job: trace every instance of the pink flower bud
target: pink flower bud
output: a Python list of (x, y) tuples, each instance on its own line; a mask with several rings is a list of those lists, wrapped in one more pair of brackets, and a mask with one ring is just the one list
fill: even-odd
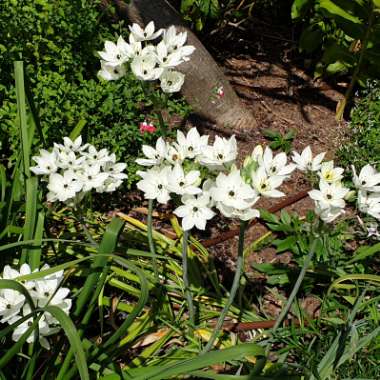
[(224, 90), (222, 86), (220, 86), (217, 90), (217, 96), (221, 98), (225, 97), (224, 96)]
[(152, 133), (156, 132), (156, 128), (152, 123), (144, 121), (139, 124), (139, 129), (141, 134), (142, 134), (146, 132), (148, 133)]

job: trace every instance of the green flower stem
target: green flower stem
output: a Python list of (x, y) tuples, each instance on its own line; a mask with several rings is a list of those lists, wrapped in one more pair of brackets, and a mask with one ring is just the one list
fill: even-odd
[(241, 221), (240, 224), (239, 238), (238, 251), (238, 255), (236, 265), (236, 270), (231, 288), (229, 297), (223, 309), (219, 318), (212, 334), (207, 344), (203, 349), (202, 354), (207, 353), (213, 346), (216, 339), (217, 339), (224, 322), (226, 316), (235, 298), (237, 291), (239, 287), (241, 275), (243, 271), (244, 265), (244, 236), (247, 225), (247, 221)]
[[(275, 333), (287, 315), (296, 296), (302, 283), (305, 276), (307, 270), (314, 256), (317, 242), (319, 240), (314, 239), (311, 245), (309, 253), (306, 258), (300, 273), (290, 295), (287, 302), (285, 308), (281, 312), (274, 325), (272, 329), (272, 334)], [(266, 349), (266, 354), (268, 354), (270, 349), (270, 345), (269, 343)]]
[(189, 320), (191, 328), (191, 335), (193, 335), (193, 330), (195, 326), (195, 315), (193, 299), (188, 276), (188, 268), (187, 251), (189, 235), (189, 231), (184, 231), (182, 239), (183, 239), (182, 244), (182, 258), (183, 274), (183, 278), (185, 294), (188, 306), (189, 314)]
[(167, 135), (167, 131), (165, 123), (163, 117), (161, 109), (158, 109), (156, 112), (158, 119), (160, 127), (160, 131), (163, 138), (164, 136), (164, 139)]
[(149, 198), (148, 212), (147, 227), (148, 241), (151, 254), (153, 255), (152, 260), (154, 274), (156, 283), (158, 284), (159, 282), (159, 274), (157, 261), (156, 254), (153, 237), (152, 215), (153, 211), (153, 200)]

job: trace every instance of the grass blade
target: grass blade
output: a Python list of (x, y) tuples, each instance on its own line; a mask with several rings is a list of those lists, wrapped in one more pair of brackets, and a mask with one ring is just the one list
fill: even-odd
[(24, 69), (22, 61), (16, 61), (14, 64), (17, 105), (19, 121), (20, 129), (21, 143), (23, 155), (23, 163), (24, 173), (26, 177), (30, 177), (30, 154), (28, 138), (27, 114), (26, 109), (25, 89), (24, 84)]
[(51, 314), (58, 320), (66, 335), (69, 341), (70, 345), (74, 352), (78, 370), (80, 375), (81, 380), (88, 380), (90, 379), (87, 365), (86, 356), (79, 336), (74, 324), (71, 319), (67, 316), (63, 310), (56, 306), (47, 306), (43, 309)]

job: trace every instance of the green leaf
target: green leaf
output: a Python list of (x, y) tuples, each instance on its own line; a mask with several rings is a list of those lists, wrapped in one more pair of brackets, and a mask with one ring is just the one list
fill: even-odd
[(69, 341), (70, 345), (74, 352), (78, 370), (80, 375), (81, 380), (88, 380), (90, 379), (87, 365), (86, 356), (79, 336), (74, 324), (70, 318), (65, 313), (62, 309), (56, 306), (47, 306), (43, 308), (45, 311), (50, 313), (53, 317), (57, 319), (64, 331)]
[(323, 42), (323, 35), (324, 35), (322, 31), (318, 26), (318, 24), (313, 24), (309, 26), (302, 32), (299, 43), (300, 44), (300, 48), (308, 53), (312, 53), (313, 52), (318, 48), (320, 47)]
[(293, 20), (304, 16), (308, 9), (312, 8), (313, 2), (313, 0), (295, 0), (292, 5), (291, 10), (291, 17)]
[(79, 121), (75, 127), (71, 132), (69, 136), (69, 138), (73, 141), (81, 134), (82, 130), (87, 123), (87, 121), (83, 119)]
[(135, 371), (134, 370), (126, 371), (126, 374), (135, 380), (156, 380), (167, 379), (171, 377), (188, 374), (193, 371), (219, 363), (229, 362), (232, 360), (239, 360), (243, 359), (247, 356), (263, 356), (265, 352), (263, 348), (253, 343), (246, 343), (222, 350), (215, 350), (188, 360), (184, 360), (176, 364), (164, 366), (153, 366), (145, 368), (141, 368)]
[(94, 262), (91, 266), (93, 272), (88, 276), (80, 294), (76, 303), (76, 308), (74, 314), (76, 317), (80, 314), (88, 301), (91, 298), (92, 294), (103, 268), (107, 263), (107, 257), (102, 254), (109, 254), (113, 253), (116, 247), (118, 240), (119, 235), (124, 225), (124, 223), (121, 219), (117, 218), (113, 218), (110, 224), (108, 225), (98, 250), (98, 253), (103, 255), (96, 258)]
[(372, 256), (380, 252), (380, 243), (378, 243), (372, 246), (364, 246), (360, 247), (355, 251), (354, 256), (352, 259), (347, 262), (348, 265), (353, 263), (364, 259), (370, 256)]
[(360, 19), (357, 17), (352, 15), (334, 3), (333, 1), (329, 0), (319, 0), (320, 8), (324, 9), (330, 14), (339, 16), (347, 20), (349, 20), (355, 23), (360, 23)]

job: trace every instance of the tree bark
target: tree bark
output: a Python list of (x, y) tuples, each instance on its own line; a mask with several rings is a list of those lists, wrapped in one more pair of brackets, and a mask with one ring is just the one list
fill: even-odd
[[(153, 19), (157, 28), (166, 28), (174, 24), (178, 30), (187, 32), (188, 36), (187, 43), (196, 47), (189, 61), (179, 65), (179, 71), (183, 72), (186, 76), (181, 92), (197, 116), (215, 124), (220, 128), (239, 130), (256, 127), (257, 123), (253, 114), (240, 100), (229, 82), (211, 55), (191, 30), (185, 24), (176, 10), (165, 0), (132, 0), (127, 4), (121, 0), (113, 0), (122, 19), (127, 17), (130, 21), (145, 25)], [(223, 91), (224, 96), (218, 96), (217, 91), (220, 87)]]

